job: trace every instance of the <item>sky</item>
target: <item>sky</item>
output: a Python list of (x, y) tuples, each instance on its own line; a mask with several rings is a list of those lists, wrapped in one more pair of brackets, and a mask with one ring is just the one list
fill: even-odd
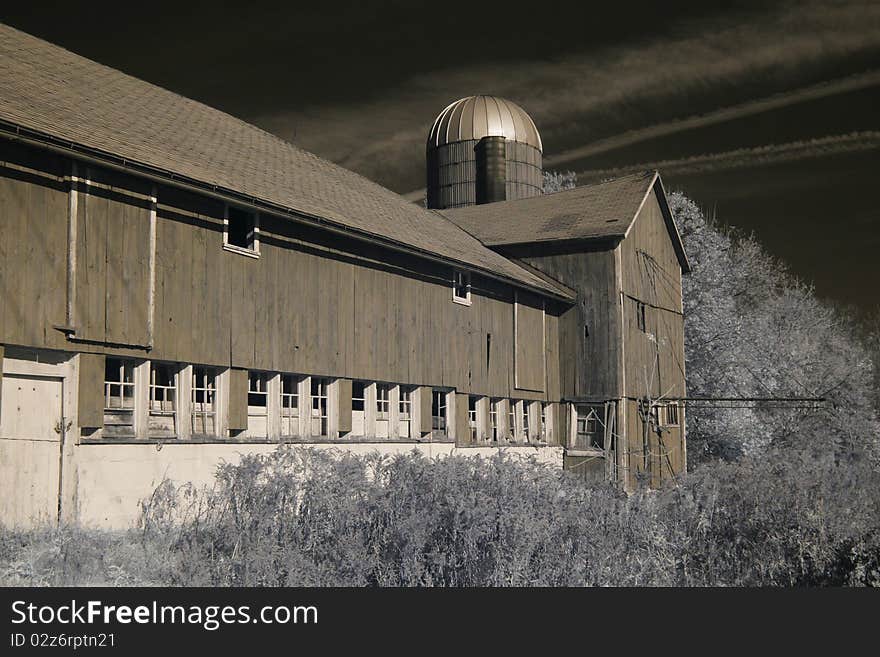
[(432, 120), (451, 101), (474, 93), (494, 94), (514, 100), (530, 113), (543, 137), (545, 169), (576, 171), (581, 185), (645, 168), (659, 168), (667, 189), (683, 190), (719, 221), (755, 236), (823, 297), (865, 316), (880, 309), (880, 212), (875, 197), (880, 143), (880, 1), (732, 2), (720, 7), (703, 2), (623, 3), (558, 2), (539, 4), (405, 0), (383, 2), (269, 3), (176, 2), (126, 3), (3, 3), (1, 21), (128, 73), (229, 112), (418, 201), (424, 184), (424, 145)]

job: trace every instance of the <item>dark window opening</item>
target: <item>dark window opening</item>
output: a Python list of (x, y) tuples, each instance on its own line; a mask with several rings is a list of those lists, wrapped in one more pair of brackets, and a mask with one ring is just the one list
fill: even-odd
[(646, 309), (644, 303), (638, 302), (637, 309), (637, 321), (639, 330), (646, 333)]
[(227, 244), (251, 250), (255, 249), (256, 227), (256, 217), (255, 213), (239, 208), (229, 206), (228, 211)]
[(363, 412), (365, 409), (365, 395), (366, 383), (362, 381), (352, 381), (352, 411), (358, 411)]
[(453, 296), (455, 300), (463, 302), (470, 302), (471, 279), (469, 272), (459, 271), (455, 271), (453, 282)]

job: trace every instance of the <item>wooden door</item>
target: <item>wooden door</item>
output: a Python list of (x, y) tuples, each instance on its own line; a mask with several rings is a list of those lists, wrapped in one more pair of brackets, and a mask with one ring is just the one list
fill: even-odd
[(62, 413), (62, 378), (4, 374), (2, 381), (2, 408), (0, 412), (0, 522), (8, 527), (24, 528), (56, 523), (58, 518), (61, 475), (61, 450), (64, 427)]

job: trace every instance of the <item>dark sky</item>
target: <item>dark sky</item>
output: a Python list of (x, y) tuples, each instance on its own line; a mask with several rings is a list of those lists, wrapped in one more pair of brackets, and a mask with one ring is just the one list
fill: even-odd
[(452, 100), (475, 93), (499, 94), (520, 103), (533, 117), (544, 139), (546, 168), (577, 171), (582, 183), (648, 167), (659, 167), (668, 188), (683, 189), (723, 222), (750, 231), (825, 297), (869, 313), (880, 305), (880, 212), (875, 197), (880, 131), (880, 2), (729, 2), (722, 8), (703, 2), (602, 3), (600, 9), (587, 2), (512, 3), (422, 1), (290, 3), (101, 3), (3, 3), (2, 21), (111, 66), (232, 113), (402, 193), (417, 192), (424, 184), (424, 141), (433, 118)]

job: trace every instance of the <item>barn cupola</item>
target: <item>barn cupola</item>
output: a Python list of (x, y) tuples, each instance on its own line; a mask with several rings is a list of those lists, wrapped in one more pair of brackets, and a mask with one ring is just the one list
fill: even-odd
[(531, 117), (518, 105), (508, 100), (492, 96), (478, 95), (463, 98), (448, 105), (434, 120), (426, 145), (427, 173), (427, 207), (439, 209), (452, 208), (512, 199), (526, 198), (542, 194), (543, 178), (541, 137)]

